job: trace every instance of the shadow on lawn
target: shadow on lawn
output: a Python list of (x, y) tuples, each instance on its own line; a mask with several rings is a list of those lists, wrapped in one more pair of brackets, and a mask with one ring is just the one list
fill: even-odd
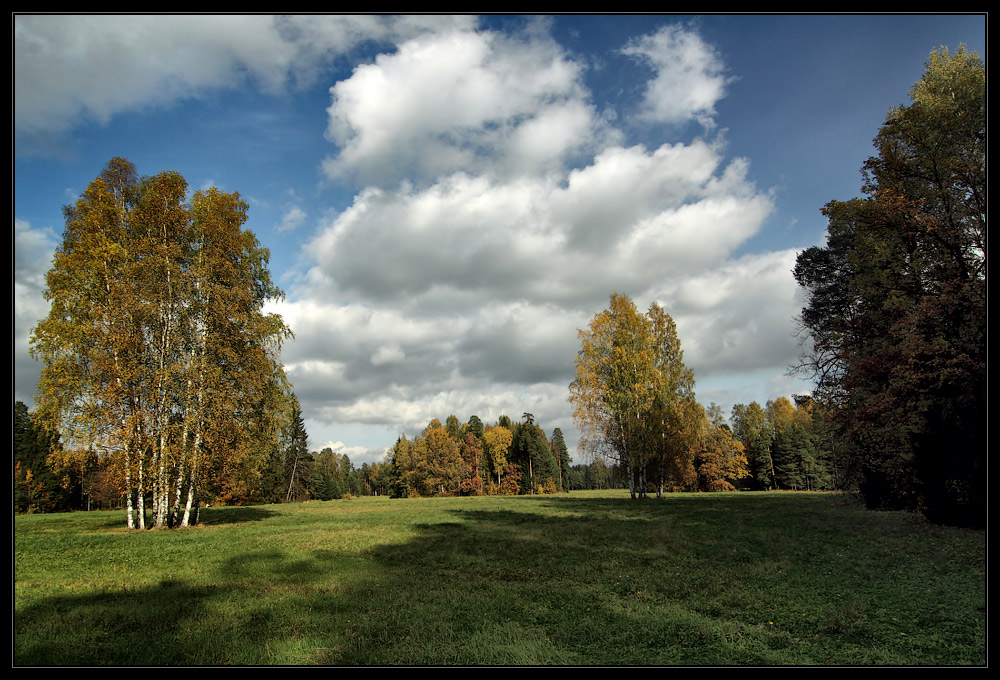
[[(165, 581), (158, 586), (83, 595), (63, 595), (51, 597), (14, 615), (14, 664), (18, 666), (76, 665), (169, 665), (181, 663), (224, 663), (224, 657), (215, 658), (202, 647), (200, 637), (185, 624), (179, 628), (175, 622), (196, 620), (206, 601), (225, 596), (226, 588), (196, 587)], [(219, 641), (219, 631), (213, 631), (213, 637)]]
[(262, 521), (277, 516), (276, 512), (265, 507), (255, 506), (225, 506), (204, 508), (200, 512), (199, 520), (202, 524), (210, 526), (215, 525), (255, 522)]
[[(564, 497), (524, 498), (506, 508), (446, 510), (455, 521), (417, 523), (415, 537), (400, 544), (380, 543), (361, 555), (321, 547), (293, 558), (281, 550), (246, 552), (214, 564), (210, 586), (171, 582), (99, 593), (56, 595), (15, 613), (14, 663), (21, 665), (274, 664), (273, 649), (290, 644), (305, 631), (314, 631), (305, 656), (294, 662), (353, 665), (400, 664), (494, 664), (593, 663), (585, 650), (595, 644), (608, 651), (603, 663), (684, 663), (684, 645), (705, 635), (692, 620), (674, 620), (673, 615), (640, 616), (628, 601), (641, 608), (655, 586), (636, 582), (637, 569), (666, 567), (644, 534), (654, 527), (716, 512), (719, 504), (638, 502)], [(201, 520), (209, 526), (266, 520), (277, 513), (260, 507), (204, 508)]]

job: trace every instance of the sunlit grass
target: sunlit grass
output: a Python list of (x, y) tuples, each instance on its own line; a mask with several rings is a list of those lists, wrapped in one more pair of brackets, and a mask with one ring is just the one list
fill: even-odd
[(295, 505), (205, 509), (200, 528), (127, 533), (120, 511), (15, 517), (14, 658), (17, 665), (306, 664), (377, 665), (469, 664), (718, 665), (985, 665), (985, 533), (938, 527), (905, 513), (871, 513), (833, 494), (675, 494), (663, 500), (632, 501), (622, 492), (575, 492), (569, 495), (396, 500), (368, 498)]

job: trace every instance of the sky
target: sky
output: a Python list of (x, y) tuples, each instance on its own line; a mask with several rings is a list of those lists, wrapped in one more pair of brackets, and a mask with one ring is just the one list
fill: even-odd
[(360, 463), (378, 461), (401, 433), (416, 435), (433, 418), (478, 416), (486, 424), (528, 413), (549, 433), (561, 427), (576, 462), (585, 462), (568, 400), (581, 329), (618, 293), (628, 294), (643, 311), (655, 300), (673, 317), (701, 404), (734, 405), (810, 392), (811, 382), (788, 373), (802, 352), (795, 322), (804, 300), (791, 274), (797, 253), (824, 241), (823, 204), (861, 195), (861, 167), (890, 108), (904, 104), (932, 49), (965, 45), (986, 60), (986, 15), (844, 15), (520, 16), (14, 15), (13, 19), (14, 397), (31, 406), (41, 366), (29, 356), (29, 331), (47, 312), (44, 277), (62, 235), (63, 213), (114, 156), (125, 156), (143, 176), (175, 169), (196, 189), (236, 190), (250, 205), (247, 226), (271, 252), (270, 271), (286, 298), (269, 303), (296, 335), (282, 347), (281, 358), (301, 404), (312, 450), (328, 446)]

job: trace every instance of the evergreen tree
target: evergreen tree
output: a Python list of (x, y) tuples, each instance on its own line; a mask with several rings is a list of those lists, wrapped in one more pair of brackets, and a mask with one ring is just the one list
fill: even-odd
[(470, 417), (470, 418), (467, 424), (467, 430), (479, 439), (482, 440), (484, 433), (484, 426), (481, 420), (478, 416), (474, 415)]
[(50, 453), (60, 448), (58, 438), (34, 423), (26, 405), (16, 400), (14, 407), (14, 512), (57, 512), (80, 507), (84, 474), (88, 472), (89, 465), (77, 468), (63, 469), (61, 474), (55, 474), (49, 462)]
[(282, 479), (285, 490), (284, 501), (296, 501), (304, 499), (307, 486), (305, 480), (311, 471), (312, 458), (308, 450), (308, 438), (297, 397), (291, 393), (290, 398), (291, 407), (289, 421), (281, 437), (282, 449)]
[(557, 488), (561, 491), (569, 491), (570, 458), (563, 434), (560, 428), (555, 428), (550, 443), (550, 449), (555, 459), (559, 477), (557, 484)]
[(774, 488), (774, 467), (771, 455), (771, 446), (773, 439), (773, 432), (764, 409), (755, 401), (748, 405), (738, 404), (733, 407), (732, 416), (732, 430), (735, 437), (743, 446), (749, 465), (754, 488), (765, 490)]

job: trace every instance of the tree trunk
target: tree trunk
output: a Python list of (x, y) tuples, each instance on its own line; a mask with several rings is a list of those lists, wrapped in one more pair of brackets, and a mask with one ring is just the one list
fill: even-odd
[(629, 482), (630, 496), (633, 501), (636, 497), (636, 487), (634, 475), (634, 472), (631, 468), (633, 467), (626, 461), (626, 474), (628, 478)]
[(133, 497), (133, 488), (131, 480), (131, 464), (128, 444), (126, 443), (124, 449), (126, 486), (127, 520), (127, 528), (131, 530), (136, 528), (134, 516)]
[(142, 457), (141, 451), (138, 456), (137, 465), (137, 492), (136, 492), (138, 504), (138, 528), (142, 530), (146, 529), (145, 522), (145, 507), (144, 488)]

